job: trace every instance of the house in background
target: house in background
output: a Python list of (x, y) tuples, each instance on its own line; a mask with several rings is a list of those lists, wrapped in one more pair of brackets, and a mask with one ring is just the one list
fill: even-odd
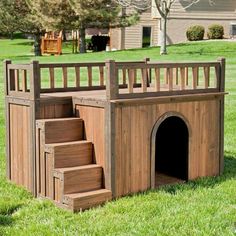
[[(225, 32), (225, 37), (227, 38), (235, 34), (236, 36), (236, 0), (212, 0), (210, 4), (208, 0), (202, 0), (195, 4), (188, 6), (190, 1), (182, 0), (176, 0), (171, 10), (167, 26), (167, 36), (168, 44), (173, 44), (187, 41), (186, 40), (186, 30), (193, 25), (201, 25), (205, 27), (206, 31), (209, 25), (214, 24), (219, 24), (223, 25)], [(111, 30), (111, 47), (119, 50), (121, 49), (140, 48), (148, 46), (158, 46), (158, 37), (160, 34), (160, 17), (153, 3), (152, 8), (145, 12), (140, 17), (140, 21), (135, 25), (130, 27)]]

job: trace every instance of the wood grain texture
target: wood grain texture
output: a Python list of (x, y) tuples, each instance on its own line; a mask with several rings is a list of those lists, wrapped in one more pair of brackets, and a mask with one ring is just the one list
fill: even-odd
[(33, 191), (32, 188), (32, 183), (33, 179), (31, 167), (32, 165), (32, 158), (30, 154), (30, 139), (29, 135), (30, 129), (30, 107), (20, 105), (10, 104), (9, 108), (10, 118), (9, 123), (10, 121), (10, 127), (9, 131), (10, 135), (10, 164), (11, 180), (17, 184), (23, 186), (29, 190)]
[[(206, 176), (214, 176), (219, 174), (219, 123), (220, 101), (212, 99), (213, 100), (201, 101), (183, 102), (179, 103), (153, 104), (122, 106), (116, 107), (115, 111), (116, 117), (115, 121), (116, 137), (116, 160), (115, 164), (116, 174), (116, 196), (120, 196), (136, 192), (143, 191), (150, 188), (151, 164), (151, 160), (150, 156), (151, 150), (151, 136), (153, 128), (158, 119), (168, 112), (175, 112), (185, 117), (189, 125), (189, 179), (193, 179)], [(211, 117), (214, 113), (214, 119)]]
[(86, 106), (76, 105), (76, 116), (82, 119), (84, 123), (84, 139), (93, 143), (94, 147), (93, 155), (94, 161), (94, 163), (96, 163), (100, 165), (104, 168), (105, 168), (105, 133), (104, 134), (105, 126), (105, 113), (104, 108)]
[(45, 151), (53, 154), (53, 164), (54, 168), (60, 168), (67, 167), (80, 166), (85, 165), (92, 164), (93, 150), (93, 145), (91, 142), (85, 141), (77, 141), (73, 142), (71, 142), (65, 143), (67, 142), (62, 143), (50, 144), (45, 145)]
[(64, 197), (64, 203), (68, 204), (69, 205), (69, 209), (73, 210), (74, 212), (79, 211), (82, 209), (85, 209), (93, 207), (101, 204), (112, 199), (112, 195), (111, 191), (104, 189), (99, 189), (101, 190), (96, 190), (88, 192), (82, 193), (70, 194), (66, 194)]
[(102, 181), (102, 167), (98, 165), (92, 164), (91, 165), (87, 165), (78, 167), (62, 168), (58, 169), (54, 169), (54, 175), (55, 177), (59, 176), (63, 183), (64, 194), (73, 193), (78, 193), (95, 190), (101, 189), (103, 184)]
[(76, 118), (62, 118), (61, 119), (43, 120), (40, 121), (44, 122), (45, 141), (45, 144), (54, 143), (66, 142), (82, 140), (83, 138), (83, 120)]

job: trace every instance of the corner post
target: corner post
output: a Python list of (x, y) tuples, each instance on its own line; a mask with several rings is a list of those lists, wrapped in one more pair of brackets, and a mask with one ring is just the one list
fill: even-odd
[[(219, 149), (219, 158), (220, 156), (219, 165), (219, 173), (222, 174), (223, 174), (224, 168), (224, 100), (225, 102), (224, 95), (220, 100), (220, 129), (219, 140), (220, 144)], [(219, 58), (218, 61), (220, 63), (219, 80), (219, 92), (224, 92), (225, 90), (225, 58)]]
[(31, 96), (31, 100), (36, 100), (40, 98), (40, 87), (41, 83), (40, 78), (41, 77), (40, 74), (39, 62), (37, 61), (32, 61), (30, 65), (30, 88)]
[(32, 156), (31, 162), (32, 178), (33, 176), (32, 186), (31, 186), (34, 196), (37, 196), (37, 185), (36, 180), (37, 182), (36, 173), (36, 119), (40, 118), (39, 113), (40, 115), (40, 95), (41, 79), (39, 62), (37, 61), (32, 61), (30, 65), (30, 117), (30, 139), (31, 141), (30, 146), (31, 158)]
[(6, 175), (8, 179), (11, 179), (11, 168), (10, 149), (10, 121), (9, 106), (9, 102), (7, 98), (9, 90), (8, 65), (11, 64), (11, 60), (5, 60), (3, 66), (4, 79), (5, 93), (5, 115), (6, 129), (5, 133), (6, 137), (5, 141), (6, 145)]
[(117, 76), (116, 65), (114, 60), (107, 60), (106, 63), (106, 71), (107, 75), (106, 80), (106, 96), (107, 100), (111, 100), (116, 99), (118, 98), (119, 88), (119, 84)]
[(4, 63), (3, 74), (4, 72), (4, 79), (5, 91), (5, 95), (8, 95), (8, 90), (9, 86), (8, 81), (9, 77), (8, 79), (8, 65), (11, 64), (11, 60), (5, 60)]

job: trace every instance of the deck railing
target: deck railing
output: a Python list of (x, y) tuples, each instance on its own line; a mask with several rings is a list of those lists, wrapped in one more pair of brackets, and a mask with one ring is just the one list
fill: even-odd
[[(138, 64), (134, 65), (130, 64), (124, 64), (122, 65), (110, 60), (108, 68), (112, 68), (114, 74), (108, 79), (113, 82), (112, 89), (110, 92), (110, 99), (116, 99), (140, 97), (154, 96), (175, 95), (194, 93), (205, 93), (222, 91), (222, 85), (224, 88), (224, 79), (225, 63), (225, 59), (220, 59), (216, 62), (197, 62), (175, 63), (151, 62), (144, 64)], [(121, 72), (128, 71), (128, 90), (126, 91), (119, 89), (118, 85), (119, 77), (119, 73)], [(141, 87), (140, 89), (135, 89), (133, 85), (136, 78), (135, 74), (140, 73)]]
[(64, 63), (42, 64), (36, 61), (29, 64), (11, 64), (11, 61), (6, 61), (4, 66), (5, 74), (6, 94), (10, 96), (33, 100), (40, 98), (40, 93), (66, 92), (73, 91), (106, 90), (106, 96), (108, 100), (144, 97), (172, 95), (177, 95), (195, 93), (204, 93), (224, 91), (224, 87), (225, 59), (222, 58), (215, 62), (195, 62), (177, 63), (151, 62), (147, 59), (142, 61), (128, 62), (117, 62), (110, 60), (105, 62), (79, 63)]

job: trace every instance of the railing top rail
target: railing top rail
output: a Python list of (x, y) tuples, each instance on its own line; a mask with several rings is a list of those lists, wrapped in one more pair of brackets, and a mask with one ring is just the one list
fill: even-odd
[(178, 63), (174, 62), (148, 62), (147, 64), (140, 62), (138, 63), (116, 63), (116, 68), (119, 69), (140, 69), (159, 68), (168, 68), (193, 67), (212, 67), (219, 66), (220, 64), (220, 62), (176, 62)]
[(94, 67), (105, 66), (105, 62), (86, 62), (84, 63), (41, 63), (39, 64), (39, 68), (55, 68), (72, 67), (85, 67), (92, 66)]
[(29, 70), (30, 68), (30, 64), (8, 64), (7, 67), (8, 69), (12, 69), (17, 70), (15, 69)]

